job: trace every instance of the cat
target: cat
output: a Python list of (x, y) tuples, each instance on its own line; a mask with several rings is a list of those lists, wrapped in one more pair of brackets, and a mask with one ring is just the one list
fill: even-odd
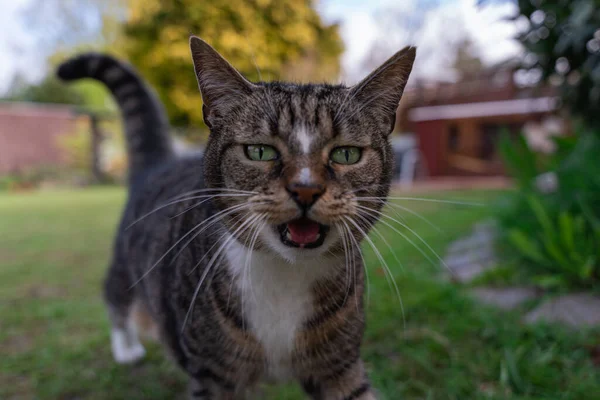
[(170, 141), (167, 115), (157, 97), (129, 65), (104, 54), (86, 53), (61, 64), (57, 75), (66, 82), (89, 77), (105, 83), (122, 109), (128, 149), (129, 195), (114, 244), (114, 253), (105, 283), (105, 298), (110, 319), (112, 352), (117, 363), (133, 363), (144, 357), (145, 350), (138, 338), (133, 309), (142, 309), (151, 317), (166, 348), (190, 378), (190, 396), (194, 399), (237, 399), (262, 380), (297, 380), (311, 398), (326, 400), (363, 400), (375, 398), (359, 353), (366, 321), (363, 306), (364, 278), (363, 263), (358, 246), (379, 217), (390, 187), (393, 159), (389, 138), (395, 124), (396, 111), (417, 54), (414, 46), (401, 50), (355, 86), (248, 81), (214, 49), (198, 37), (190, 37), (193, 64), (203, 102), (203, 118), (211, 133), (202, 156), (177, 156)]

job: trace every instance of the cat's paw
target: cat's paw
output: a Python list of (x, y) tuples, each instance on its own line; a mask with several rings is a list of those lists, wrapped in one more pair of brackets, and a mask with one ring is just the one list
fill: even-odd
[(113, 357), (118, 364), (132, 364), (137, 362), (144, 358), (146, 352), (143, 346), (136, 337), (129, 336), (124, 332), (116, 330), (111, 333), (111, 346)]
[(132, 347), (122, 348), (117, 351), (113, 350), (113, 356), (116, 362), (120, 364), (133, 364), (141, 360), (145, 357), (146, 352), (144, 348), (140, 343)]

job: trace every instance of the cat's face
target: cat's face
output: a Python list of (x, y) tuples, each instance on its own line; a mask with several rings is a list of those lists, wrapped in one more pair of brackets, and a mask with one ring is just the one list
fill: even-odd
[(355, 87), (269, 83), (254, 84), (247, 81), (209, 46), (198, 38), (191, 38), (192, 54), (204, 102), (204, 117), (212, 132), (205, 153), (205, 178), (209, 187), (223, 189), (213, 201), (225, 215), (224, 220), (231, 234), (250, 247), (268, 248), (289, 261), (319, 256), (327, 252), (338, 252), (362, 238), (376, 220), (390, 185), (393, 158), (388, 138), (394, 124), (395, 112), (414, 59), (414, 49), (404, 49)]

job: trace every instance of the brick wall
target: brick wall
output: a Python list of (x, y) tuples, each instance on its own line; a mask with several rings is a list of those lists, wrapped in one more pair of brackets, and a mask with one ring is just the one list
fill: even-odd
[(76, 125), (76, 117), (69, 107), (52, 105), (38, 105), (23, 103), (0, 103), (0, 174), (16, 172), (33, 168), (51, 165), (60, 165), (66, 162), (65, 157), (59, 145), (59, 137), (74, 132)]

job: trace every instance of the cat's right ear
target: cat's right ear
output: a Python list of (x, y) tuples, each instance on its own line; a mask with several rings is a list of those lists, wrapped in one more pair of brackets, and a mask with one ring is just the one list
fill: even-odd
[(245, 78), (213, 48), (200, 38), (193, 36), (190, 39), (190, 47), (196, 76), (203, 101), (203, 114), (206, 125), (210, 128), (214, 119), (227, 114), (231, 107), (253, 91), (256, 86)]
[(369, 107), (380, 115), (382, 119), (389, 124), (389, 129), (388, 134), (392, 132), (395, 124), (396, 112), (414, 63), (416, 55), (416, 47), (406, 47), (395, 54), (359, 83), (351, 89), (352, 97), (362, 103), (364, 107)]

